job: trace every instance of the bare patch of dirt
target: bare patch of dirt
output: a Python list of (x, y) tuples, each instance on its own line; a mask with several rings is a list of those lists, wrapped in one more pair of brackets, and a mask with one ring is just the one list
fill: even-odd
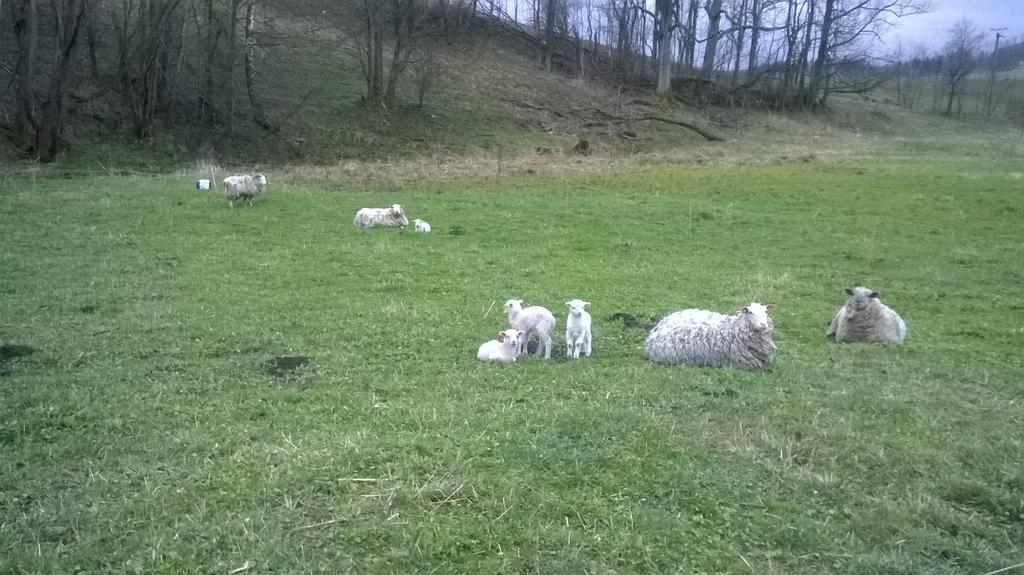
[(313, 358), (306, 356), (277, 356), (267, 361), (263, 364), (263, 368), (266, 373), (280, 379), (284, 385), (301, 389), (305, 389), (309, 385), (306, 368), (311, 364)]

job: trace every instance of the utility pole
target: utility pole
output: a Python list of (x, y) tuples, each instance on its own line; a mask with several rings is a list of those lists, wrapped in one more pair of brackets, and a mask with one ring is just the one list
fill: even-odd
[(986, 117), (990, 117), (993, 110), (993, 101), (995, 78), (995, 55), (999, 49), (999, 45), (1002, 34), (1008, 28), (1004, 27), (992, 28), (989, 30), (995, 33), (995, 47), (989, 59), (989, 78), (986, 105)]

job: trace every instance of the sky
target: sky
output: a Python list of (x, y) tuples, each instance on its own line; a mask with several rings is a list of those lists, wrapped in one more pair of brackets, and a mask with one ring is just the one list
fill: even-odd
[(931, 52), (940, 51), (947, 39), (949, 30), (960, 18), (965, 17), (976, 25), (979, 31), (984, 32), (986, 37), (985, 51), (990, 51), (994, 48), (995, 34), (990, 28), (1007, 27), (1003, 32), (1003, 42), (1007, 39), (1024, 39), (1024, 0), (931, 0), (933, 9), (925, 14), (905, 17), (900, 20), (898, 26), (888, 32), (883, 38), (888, 46), (895, 46), (895, 42), (898, 37), (906, 47), (922, 44)]

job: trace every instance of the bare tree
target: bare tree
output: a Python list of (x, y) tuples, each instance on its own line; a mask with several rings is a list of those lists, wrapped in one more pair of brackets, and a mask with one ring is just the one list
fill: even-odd
[(245, 36), (246, 51), (245, 56), (245, 73), (247, 90), (254, 121), (261, 127), (269, 131), (274, 129), (266, 117), (257, 93), (256, 68), (255, 12), (257, 0), (249, 0), (249, 4), (246, 17)]
[(33, 84), (36, 74), (36, 54), (39, 31), (39, 17), (37, 0), (15, 0), (13, 7), (13, 24), (18, 48), (17, 75), (17, 88), (15, 94), (15, 112), (14, 139), (17, 145), (26, 151), (35, 148), (35, 133), (38, 126), (35, 117), (36, 100)]
[(962, 82), (978, 65), (977, 57), (983, 37), (983, 33), (979, 32), (972, 21), (965, 19), (961, 19), (950, 29), (948, 40), (944, 47), (944, 68), (948, 89), (948, 96), (945, 111), (945, 115), (952, 115), (954, 99)]
[(42, 108), (43, 115), (38, 128), (35, 149), (43, 161), (53, 161), (63, 145), (63, 136), (66, 107), (66, 89), (71, 77), (73, 58), (87, 11), (91, 5), (85, 0), (51, 0), (55, 37), (56, 41), (54, 48), (50, 85), (46, 99)]

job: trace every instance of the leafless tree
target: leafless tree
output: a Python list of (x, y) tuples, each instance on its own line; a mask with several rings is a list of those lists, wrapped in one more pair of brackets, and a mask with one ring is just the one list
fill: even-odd
[(948, 89), (948, 96), (945, 111), (945, 115), (952, 115), (954, 99), (962, 82), (977, 66), (978, 62), (977, 57), (983, 37), (983, 33), (979, 32), (972, 21), (965, 19), (961, 19), (950, 29), (948, 39), (943, 51), (944, 57), (944, 68)]

